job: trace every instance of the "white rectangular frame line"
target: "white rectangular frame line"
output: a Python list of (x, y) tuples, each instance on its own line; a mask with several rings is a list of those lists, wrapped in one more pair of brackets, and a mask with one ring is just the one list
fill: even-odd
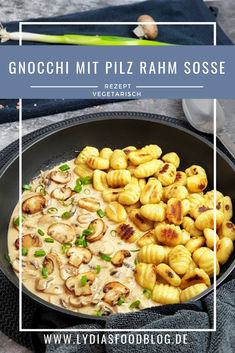
[[(213, 278), (214, 282), (213, 287), (213, 329), (98, 329), (100, 330), (92, 329), (27, 329), (22, 327), (22, 270), (19, 274), (19, 332), (92, 332), (216, 332), (216, 314), (217, 316), (216, 307), (216, 247), (215, 243), (216, 235), (216, 196), (214, 191), (214, 273)], [(138, 25), (138, 22), (27, 22), (21, 21), (19, 24), (19, 46), (22, 46), (22, 26), (25, 25), (93, 25)], [(19, 199), (21, 205), (22, 199), (22, 100), (20, 97), (19, 102)], [(217, 46), (217, 41), (216, 22), (153, 22), (159, 25), (209, 25), (213, 26), (213, 46)], [(214, 146), (213, 153), (213, 189), (216, 190), (216, 177), (217, 179), (216, 170), (216, 117), (216, 98), (213, 101), (213, 124), (214, 122), (213, 141)], [(22, 255), (21, 251), (22, 247), (22, 223), (20, 222), (19, 230), (20, 234), (19, 239), (19, 252), (20, 256), (19, 258), (20, 268), (22, 268)], [(20, 206), (19, 211), (19, 217), (22, 218), (22, 211)]]

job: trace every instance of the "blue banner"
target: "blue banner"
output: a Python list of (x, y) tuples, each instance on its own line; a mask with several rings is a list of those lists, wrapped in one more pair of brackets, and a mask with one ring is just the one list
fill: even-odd
[(235, 98), (234, 84), (235, 80), (235, 46), (180, 46), (158, 47), (118, 47), (62, 46), (0, 46), (0, 98), (63, 98), (96, 99), (129, 99), (152, 98)]

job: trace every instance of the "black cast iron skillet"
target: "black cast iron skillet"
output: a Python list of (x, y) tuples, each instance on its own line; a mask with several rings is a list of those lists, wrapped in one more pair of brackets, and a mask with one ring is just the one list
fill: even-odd
[[(199, 164), (206, 169), (209, 181), (208, 189), (213, 189), (213, 144), (196, 133), (168, 122), (161, 121), (157, 115), (142, 113), (126, 112), (106, 113), (94, 114), (82, 117), (77, 120), (72, 119), (52, 129), (50, 128), (31, 142), (25, 137), (23, 147), (23, 182), (29, 182), (33, 177), (37, 176), (40, 170), (44, 170), (76, 156), (78, 151), (88, 144), (101, 148), (107, 146), (114, 148), (120, 148), (130, 145), (141, 146), (152, 143), (160, 145), (164, 153), (174, 151), (181, 157), (180, 171), (193, 164)], [(14, 285), (18, 286), (18, 280), (5, 256), (8, 252), (7, 245), (7, 233), (9, 220), (18, 199), (18, 156), (13, 156), (1, 172), (0, 179), (0, 196), (1, 202), (0, 225), (0, 240), (1, 244), (0, 265), (2, 271)], [(235, 167), (224, 153), (218, 150), (217, 159), (217, 189), (231, 197), (235, 206), (235, 190), (234, 186)], [(30, 292), (24, 287), (23, 292), (40, 304), (69, 315), (85, 318), (97, 319), (93, 316), (76, 313), (53, 305), (41, 299)], [(217, 281), (217, 285), (223, 282), (235, 267), (235, 253), (233, 253), (227, 263), (221, 267), (221, 272)], [(196, 300), (204, 297), (212, 290), (212, 287), (193, 299)]]

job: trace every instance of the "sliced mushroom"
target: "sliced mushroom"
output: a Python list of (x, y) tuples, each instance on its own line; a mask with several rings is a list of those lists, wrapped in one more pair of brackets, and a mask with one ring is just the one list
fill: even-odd
[(78, 275), (79, 271), (78, 268), (75, 267), (68, 264), (65, 265), (60, 268), (60, 276), (64, 281), (68, 279), (69, 277), (73, 277)]
[(46, 200), (43, 196), (39, 195), (35, 195), (26, 199), (22, 204), (22, 211), (28, 214), (34, 214), (43, 210), (43, 209), (46, 205)]
[(112, 255), (114, 253), (115, 249), (114, 245), (109, 241), (104, 241), (100, 242), (95, 242), (89, 245), (89, 249), (91, 250), (93, 254), (98, 256), (101, 253), (108, 255)]
[(62, 266), (62, 262), (59, 256), (55, 253), (52, 252), (47, 254), (43, 262), (43, 266), (47, 268), (49, 274), (53, 273), (56, 267), (59, 268)]
[[(39, 236), (32, 234), (25, 234), (27, 235), (23, 235), (22, 240), (22, 248), (24, 248), (28, 249), (32, 247), (40, 247), (42, 245), (41, 238), (40, 240)], [(16, 249), (19, 249), (20, 245), (19, 242), (19, 238), (17, 238), (15, 242), (15, 245)]]
[(93, 217), (90, 213), (86, 213), (84, 214), (80, 214), (77, 218), (78, 223), (83, 224), (81, 225), (88, 224), (92, 221)]
[(47, 231), (48, 235), (49, 235), (57, 241), (61, 243), (69, 243), (73, 241), (75, 237), (75, 231), (73, 227), (72, 226), (65, 223), (55, 223), (50, 226), (49, 226)]
[(86, 248), (80, 247), (71, 247), (67, 252), (67, 256), (69, 257), (69, 261), (68, 262), (72, 265), (76, 267), (79, 267), (82, 263), (86, 264), (89, 263), (92, 257), (92, 254), (90, 250)]
[(71, 173), (68, 171), (60, 171), (56, 170), (58, 171), (52, 171), (50, 174), (50, 179), (56, 183), (60, 184), (64, 184), (68, 183), (71, 179)]
[[(51, 183), (50, 177), (50, 173), (46, 172), (45, 172), (41, 174), (41, 185), (42, 183), (45, 187), (49, 187)], [(40, 179), (39, 181), (39, 186), (40, 184)]]
[(58, 200), (62, 200), (65, 201), (72, 196), (72, 192), (73, 193), (71, 188), (69, 187), (57, 187), (59, 188), (55, 188), (51, 193), (51, 197)]
[[(17, 272), (20, 272), (20, 262), (18, 256), (12, 263), (12, 265), (13, 269)], [(26, 266), (26, 264), (23, 260), (22, 262), (22, 268), (24, 269)]]
[(41, 278), (36, 281), (36, 289), (43, 292), (48, 294), (52, 294), (56, 295), (63, 294), (63, 286), (57, 283), (53, 283), (54, 279), (53, 277), (45, 279)]
[(103, 317), (104, 316), (108, 316), (113, 313), (114, 313), (114, 309), (109, 305), (108, 304), (103, 302), (104, 301), (100, 301), (97, 305), (97, 309), (101, 311)]
[(68, 302), (67, 297), (65, 300), (64, 298), (60, 298), (59, 303), (60, 301), (61, 306), (65, 308), (68, 308)]
[(48, 226), (55, 223), (55, 217), (48, 214), (44, 214), (46, 215), (42, 215), (38, 220), (38, 225), (43, 225)]
[(88, 211), (93, 212), (97, 211), (100, 207), (100, 203), (97, 199), (92, 197), (87, 197), (89, 198), (82, 198), (78, 200), (78, 204), (80, 208), (86, 209)]
[(130, 292), (129, 288), (119, 282), (115, 281), (114, 282), (110, 282), (105, 285), (103, 289), (103, 291), (105, 294), (103, 298), (104, 301), (108, 304), (112, 306), (116, 305), (119, 299), (124, 297), (128, 296), (129, 292)]
[(38, 270), (40, 268), (40, 264), (38, 260), (33, 259), (33, 260), (30, 261), (30, 266), (31, 264), (33, 268)]
[[(158, 28), (154, 20), (151, 16), (147, 15), (140, 15), (137, 20), (139, 24), (133, 31), (134, 34), (139, 38), (144, 38), (153, 40), (154, 38), (155, 40), (158, 35)], [(150, 23), (145, 23), (145, 22), (149, 22)]]
[[(102, 290), (103, 289), (98, 286), (95, 286), (95, 282), (93, 285), (93, 292), (92, 296), (91, 303), (96, 305), (97, 304), (101, 302), (102, 300), (103, 295)], [(99, 280), (98, 280), (99, 282), (101, 281)]]
[(111, 261), (114, 266), (121, 267), (123, 264), (124, 259), (131, 256), (131, 253), (127, 250), (120, 250), (116, 252), (114, 256), (113, 256)]
[(91, 304), (91, 298), (93, 297), (89, 296), (85, 296), (81, 297), (70, 296), (69, 299), (69, 305), (70, 303), (73, 307), (80, 308), (88, 305)]
[(36, 283), (36, 288), (40, 291), (44, 291), (50, 284), (54, 279), (53, 277), (48, 277), (47, 279), (39, 278), (37, 282)]
[[(90, 287), (94, 280), (95, 280), (96, 274), (92, 272), (84, 272), (86, 273), (82, 273), (74, 277), (69, 277), (65, 282), (67, 289), (74, 293), (76, 297), (83, 296), (87, 296), (91, 294), (91, 289)], [(83, 276), (86, 276), (87, 280), (86, 284), (84, 285), (82, 285), (81, 280)]]
[(101, 239), (105, 233), (107, 229), (107, 227), (103, 220), (101, 219), (94, 219), (90, 224), (88, 228), (92, 230), (92, 234), (86, 236), (86, 240), (89, 242), (94, 242)]

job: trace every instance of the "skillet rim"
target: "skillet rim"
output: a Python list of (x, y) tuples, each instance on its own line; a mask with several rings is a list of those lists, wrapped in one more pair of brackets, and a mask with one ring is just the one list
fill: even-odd
[[(174, 129), (177, 129), (191, 135), (213, 149), (213, 143), (208, 138), (209, 134), (202, 134), (198, 132), (185, 121), (180, 119), (158, 114), (149, 113), (137, 111), (114, 111), (110, 112), (105, 112), (92, 113), (71, 118), (67, 120), (57, 122), (41, 128), (22, 137), (22, 151), (23, 153), (39, 142), (48, 137), (66, 129), (75, 126), (88, 123), (110, 120), (135, 120), (142, 120), (167, 126)], [(23, 293), (38, 304), (45, 306), (49, 309), (59, 311), (64, 314), (91, 320), (106, 322), (106, 317), (98, 317), (86, 314), (74, 312), (65, 308), (59, 307), (42, 299), (31, 292), (27, 288), (23, 287)], [(0, 179), (6, 172), (10, 165), (16, 161), (19, 156), (18, 149), (14, 148), (10, 156), (0, 170)], [(235, 268), (235, 258), (227, 269), (216, 281), (216, 288), (220, 285)], [(207, 296), (215, 288), (213, 283), (208, 289), (197, 296), (186, 304), (191, 304)], [(217, 145), (217, 152), (229, 165), (235, 173), (235, 164)], [(19, 289), (19, 283), (17, 275), (14, 280), (9, 278), (4, 268), (0, 268), (0, 269), (10, 282)], [(3, 152), (16, 146), (19, 140), (16, 140), (1, 151)], [(186, 126), (177, 125), (177, 121), (185, 125)], [(140, 311), (147, 310), (148, 309), (144, 309)]]

